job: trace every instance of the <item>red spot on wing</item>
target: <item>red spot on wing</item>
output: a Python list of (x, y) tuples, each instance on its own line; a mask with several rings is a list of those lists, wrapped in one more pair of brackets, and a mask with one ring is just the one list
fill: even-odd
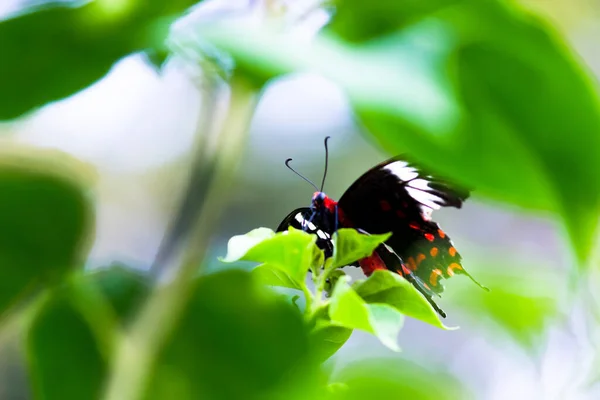
[(435, 238), (433, 234), (429, 233), (425, 233), (424, 236), (427, 240), (431, 242), (434, 241)]
[(359, 264), (366, 276), (370, 276), (375, 270), (387, 270), (386, 265), (377, 253), (373, 253), (371, 256), (364, 258), (359, 261)]
[(419, 224), (416, 222), (411, 222), (409, 225), (410, 228), (412, 229), (419, 230), (421, 229)]
[(399, 218), (404, 218), (406, 217), (405, 213), (400, 210), (398, 210), (397, 209), (396, 214)]
[(384, 211), (390, 211), (391, 209), (391, 205), (385, 200), (381, 200), (380, 203), (380, 208)]
[(410, 275), (412, 272), (405, 266), (407, 265), (402, 264), (401, 269), (401, 270), (396, 271), (402, 275)]
[(449, 255), (453, 257), (455, 256), (457, 252), (455, 248), (454, 247), (450, 247), (448, 251)]
[(432, 249), (431, 247), (430, 254), (432, 257), (436, 257), (438, 253), (438, 249), (437, 247), (433, 247)]

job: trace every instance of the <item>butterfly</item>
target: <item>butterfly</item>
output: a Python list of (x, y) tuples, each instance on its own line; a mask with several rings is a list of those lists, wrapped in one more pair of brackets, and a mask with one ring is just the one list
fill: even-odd
[(286, 160), (286, 166), (302, 178), (313, 185), (316, 191), (312, 197), (311, 206), (296, 209), (286, 216), (276, 230), (285, 231), (291, 226), (317, 235), (317, 245), (324, 251), (326, 258), (333, 255), (333, 233), (340, 228), (352, 228), (364, 234), (379, 234), (391, 232), (391, 237), (378, 247), (371, 256), (356, 261), (353, 265), (358, 264), (368, 277), (376, 270), (389, 270), (399, 274), (410, 282), (444, 319), (447, 315), (433, 300), (433, 296), (438, 296), (445, 290), (442, 281), (458, 274), (466, 275), (478, 285), (487, 290), (465, 271), (462, 265), (462, 259), (450, 238), (431, 217), (432, 211), (445, 207), (460, 208), (469, 195), (469, 191), (454, 186), (430, 174), (426, 170), (402, 155), (391, 158), (373, 167), (356, 180), (336, 202), (323, 192), (328, 160), (327, 137), (325, 141), (326, 156), (325, 171), (320, 190), (309, 180), (289, 166), (290, 159)]

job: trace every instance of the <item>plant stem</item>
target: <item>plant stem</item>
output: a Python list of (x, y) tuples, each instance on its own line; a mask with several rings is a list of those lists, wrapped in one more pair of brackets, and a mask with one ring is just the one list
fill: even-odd
[[(198, 216), (193, 223), (181, 262), (171, 282), (164, 286), (157, 286), (139, 313), (132, 327), (118, 344), (115, 360), (104, 398), (108, 400), (136, 400), (143, 396), (147, 381), (162, 347), (172, 331), (184, 310), (190, 296), (193, 279), (198, 272), (210, 243), (210, 238), (222, 210), (224, 201), (243, 149), (245, 138), (257, 99), (255, 90), (243, 80), (233, 78), (231, 84), (231, 94), (226, 118), (211, 147), (212, 153), (204, 167), (213, 174), (206, 174), (203, 178), (211, 181), (202, 195)], [(200, 132), (207, 136), (209, 132)]]

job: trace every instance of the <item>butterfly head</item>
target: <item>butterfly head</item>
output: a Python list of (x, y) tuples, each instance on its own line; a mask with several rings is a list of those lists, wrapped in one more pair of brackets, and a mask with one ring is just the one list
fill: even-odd
[(324, 192), (318, 191), (313, 194), (311, 208), (318, 211), (325, 210), (332, 212), (334, 212), (337, 202), (328, 197)]

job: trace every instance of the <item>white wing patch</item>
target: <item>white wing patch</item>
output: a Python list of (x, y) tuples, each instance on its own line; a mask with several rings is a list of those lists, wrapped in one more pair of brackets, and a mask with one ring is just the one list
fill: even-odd
[(417, 201), (423, 205), (430, 208), (435, 210), (440, 209), (440, 205), (436, 203), (436, 200), (441, 200), (439, 197), (429, 192), (418, 189), (415, 189), (411, 187), (406, 187), (407, 192)]
[(430, 214), (432, 210), (440, 209), (440, 203), (444, 204), (444, 199), (434, 194), (436, 190), (429, 186), (429, 181), (419, 176), (419, 171), (404, 161), (396, 161), (385, 166), (384, 169), (388, 170), (400, 180), (406, 184), (405, 188), (410, 196), (426, 208), (422, 208), (423, 215), (426, 219)]
[(303, 216), (301, 212), (300, 212), (295, 215), (295, 220), (300, 223), (301, 227), (307, 228), (308, 233), (313, 233), (317, 235), (320, 239), (328, 240), (331, 238), (329, 234), (320, 229), (319, 229), (311, 222), (306, 220)]
[(408, 166), (408, 163), (404, 161), (396, 161), (389, 164), (384, 167), (386, 169), (403, 181), (409, 181), (414, 179), (419, 176), (418, 172), (415, 168)]

